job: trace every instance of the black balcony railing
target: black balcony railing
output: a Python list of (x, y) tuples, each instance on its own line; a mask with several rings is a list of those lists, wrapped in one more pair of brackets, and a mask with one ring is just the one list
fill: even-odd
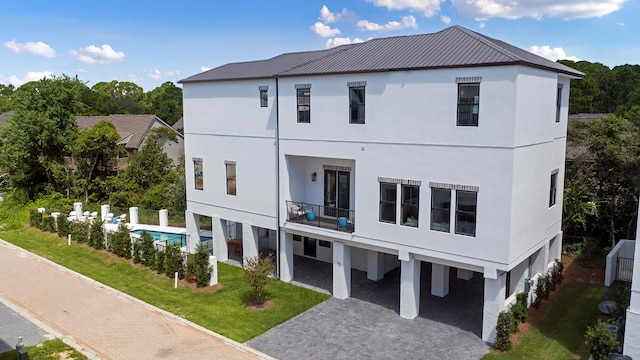
[(347, 232), (354, 232), (354, 226), (355, 213), (353, 210), (330, 207), (303, 202), (291, 201), (286, 201), (287, 211), (287, 221), (300, 223), (313, 226)]

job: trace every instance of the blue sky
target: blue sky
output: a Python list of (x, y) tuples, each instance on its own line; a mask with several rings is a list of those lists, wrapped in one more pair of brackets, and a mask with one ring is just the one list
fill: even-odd
[(640, 26), (636, 18), (640, 13), (640, 0), (349, 0), (345, 1), (285, 0), (208, 1), (202, 0), (167, 1), (163, 0), (1, 0), (0, 8), (0, 83), (18, 85), (50, 75), (76, 75), (90, 86), (102, 81), (133, 81), (148, 91), (167, 81), (175, 82), (204, 70), (228, 63), (269, 58), (285, 52), (316, 50), (351, 42), (364, 41), (373, 38), (436, 32), (452, 25), (460, 25), (552, 59), (565, 58), (602, 63), (610, 67), (625, 64), (640, 64)]

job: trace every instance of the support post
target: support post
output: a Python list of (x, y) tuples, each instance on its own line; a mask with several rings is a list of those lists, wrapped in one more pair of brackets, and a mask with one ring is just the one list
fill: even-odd
[(496, 279), (484, 278), (484, 294), (483, 317), (483, 323), (482, 338), (485, 342), (494, 343), (496, 335), (496, 326), (498, 315), (504, 308), (506, 284), (506, 272), (501, 272)]
[(345, 299), (350, 297), (351, 285), (351, 247), (340, 242), (333, 242), (333, 296), (339, 299)]
[(243, 257), (253, 257), (258, 256), (258, 246), (259, 234), (258, 232), (259, 228), (251, 225), (251, 223), (247, 222), (242, 222), (242, 237), (243, 253)]
[(186, 210), (185, 213), (186, 226), (187, 240), (187, 251), (192, 254), (195, 253), (197, 245), (200, 243), (200, 238), (199, 234), (200, 226), (200, 218), (198, 214), (194, 214), (192, 210)]
[(293, 279), (293, 235), (287, 233), (283, 230), (279, 230), (281, 231), (280, 236), (280, 280), (287, 282), (291, 282)]
[(407, 260), (401, 260), (401, 267), (400, 292), (400, 317), (407, 319), (412, 319), (418, 316), (419, 312), (420, 296), (420, 269), (421, 261), (415, 260), (412, 256)]
[(213, 248), (214, 255), (221, 261), (224, 262), (228, 260), (228, 250), (226, 237), (225, 232), (225, 227), (224, 220), (220, 219), (220, 217), (213, 215), (212, 218)]
[(435, 296), (442, 297), (448, 295), (449, 289), (449, 266), (442, 265), (440, 264), (432, 263), (432, 273), (431, 290), (431, 294)]

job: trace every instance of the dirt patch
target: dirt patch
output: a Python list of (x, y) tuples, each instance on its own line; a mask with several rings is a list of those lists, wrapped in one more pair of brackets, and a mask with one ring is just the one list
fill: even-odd
[(273, 308), (275, 304), (272, 300), (268, 300), (261, 304), (255, 303), (251, 303), (248, 305), (248, 309), (252, 311), (261, 311)]
[(196, 283), (190, 282), (187, 281), (183, 279), (184, 280), (179, 280), (179, 285), (184, 287), (188, 287), (195, 291), (208, 294), (213, 293), (214, 293), (219, 290), (223, 287), (223, 285), (219, 283), (213, 286), (197, 287)]

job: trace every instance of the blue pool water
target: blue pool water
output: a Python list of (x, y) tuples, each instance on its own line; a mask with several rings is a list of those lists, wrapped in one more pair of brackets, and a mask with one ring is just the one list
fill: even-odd
[[(179, 244), (182, 246), (186, 246), (186, 234), (181, 234), (165, 232), (157, 231), (146, 230), (151, 236), (152, 234), (153, 239), (161, 242), (165, 242), (169, 244)], [(200, 236), (201, 242), (205, 242), (211, 240), (211, 237), (204, 236)], [(141, 235), (144, 230), (141, 229), (131, 231), (132, 234)]]

